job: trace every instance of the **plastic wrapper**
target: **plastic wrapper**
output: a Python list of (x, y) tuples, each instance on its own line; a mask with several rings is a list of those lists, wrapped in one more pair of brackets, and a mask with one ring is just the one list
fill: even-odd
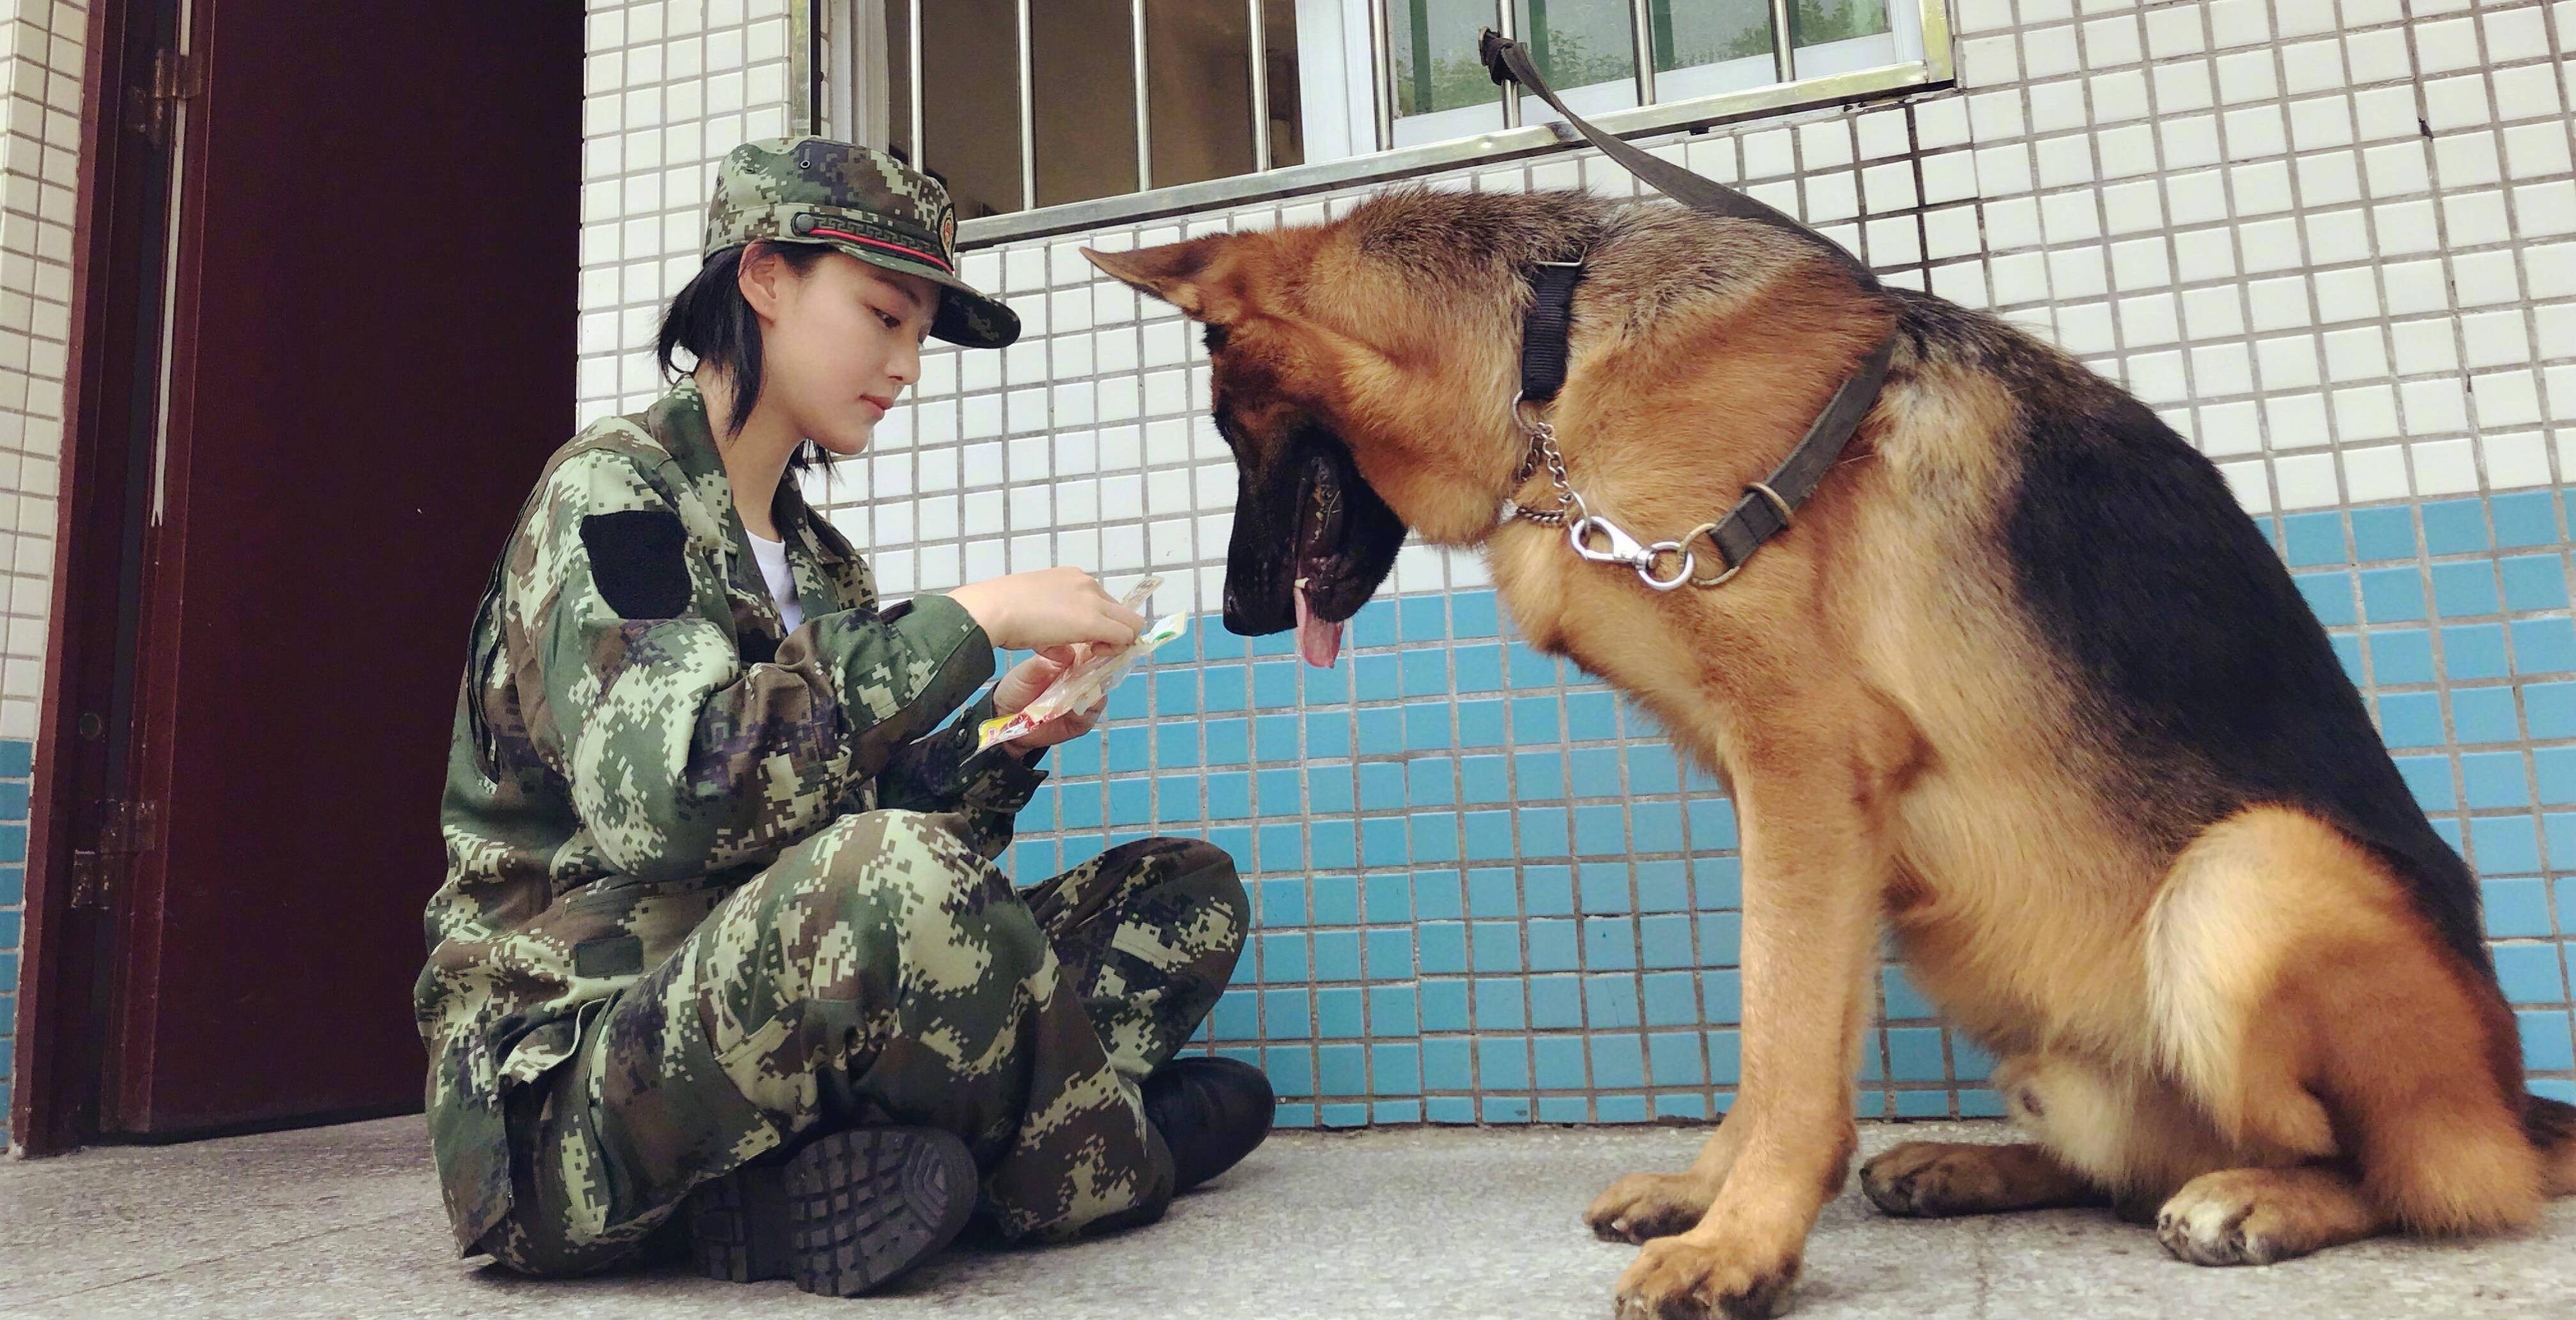
[[(1062, 673), (1022, 711), (984, 722), (979, 728), (979, 750), (1016, 739), (1061, 713), (1088, 709), (1119, 683), (1138, 661), (1186, 632), (1186, 615), (1177, 611), (1153, 622), (1127, 646), (1090, 655)], [(1137, 610), (1161, 583), (1161, 578), (1151, 576), (1132, 587), (1120, 603), (1128, 609)]]

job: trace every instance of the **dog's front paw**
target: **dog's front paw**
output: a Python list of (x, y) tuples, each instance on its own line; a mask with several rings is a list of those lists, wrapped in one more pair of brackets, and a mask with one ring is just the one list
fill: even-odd
[(1699, 1223), (1714, 1198), (1715, 1189), (1705, 1187), (1694, 1176), (1641, 1173), (1624, 1176), (1599, 1195), (1585, 1211), (1582, 1219), (1603, 1240), (1639, 1243), (1684, 1232)]
[(1616, 1320), (1763, 1320), (1779, 1312), (1799, 1271), (1798, 1254), (1761, 1253), (1729, 1245), (1711, 1245), (1686, 1236), (1660, 1238), (1648, 1243), (1617, 1284)]

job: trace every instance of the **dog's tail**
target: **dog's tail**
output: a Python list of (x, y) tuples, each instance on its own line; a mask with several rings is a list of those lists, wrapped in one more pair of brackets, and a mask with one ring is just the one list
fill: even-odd
[(2576, 1105), (2536, 1095), (2526, 1096), (2524, 1128), (2541, 1158), (2543, 1193), (2552, 1196), (2576, 1194)]

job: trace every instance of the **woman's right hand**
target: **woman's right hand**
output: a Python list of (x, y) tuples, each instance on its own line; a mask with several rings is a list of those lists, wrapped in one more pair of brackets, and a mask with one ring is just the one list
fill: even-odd
[(1081, 643), (1126, 646), (1148, 625), (1144, 616), (1122, 606), (1090, 573), (1075, 567), (1056, 567), (968, 584), (945, 593), (972, 616), (993, 644), (1005, 650), (1028, 650)]

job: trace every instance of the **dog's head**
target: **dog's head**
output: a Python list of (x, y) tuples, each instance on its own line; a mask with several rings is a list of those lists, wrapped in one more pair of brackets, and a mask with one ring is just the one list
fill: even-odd
[(1275, 278), (1282, 247), (1311, 247), (1264, 235), (1224, 235), (1126, 253), (1083, 252), (1099, 268), (1201, 321), (1212, 361), (1213, 419), (1238, 464), (1238, 487), (1222, 612), (1229, 630), (1249, 637), (1298, 627), (1300, 652), (1312, 664), (1330, 666), (1338, 649), (1341, 625), (1369, 599), (1389, 572), (1407, 528), (1362, 474), (1345, 433), (1340, 383), (1344, 364), (1338, 335), (1290, 311)]
[(1214, 419), (1238, 466), (1238, 493), (1224, 595), (1225, 625), (1240, 635), (1262, 635), (1298, 627), (1301, 654), (1312, 664), (1332, 664), (1346, 622), (1386, 579), (1409, 526), (1439, 544), (1470, 544), (1491, 527), (1494, 509), (1521, 454), (1508, 416), (1519, 342), (1521, 261), (1564, 245), (1570, 205), (1527, 197), (1465, 196), (1406, 190), (1381, 196), (1330, 225), (1212, 236), (1125, 253), (1083, 252), (1098, 268), (1202, 323), (1211, 353)]

